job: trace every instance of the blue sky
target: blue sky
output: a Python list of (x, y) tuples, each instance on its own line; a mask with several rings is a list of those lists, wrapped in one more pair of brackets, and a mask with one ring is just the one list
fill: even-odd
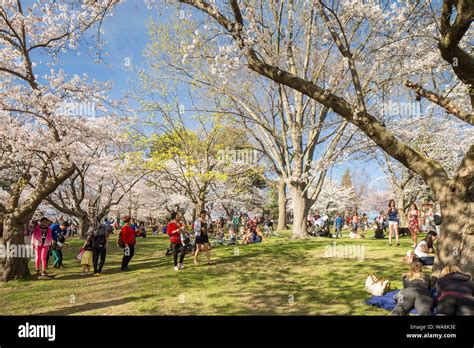
[[(93, 63), (96, 58), (94, 53), (88, 52), (88, 47), (80, 46), (78, 50), (69, 52), (61, 56), (61, 63), (56, 67), (63, 69), (66, 73), (81, 75), (86, 72), (89, 77), (101, 81), (111, 80), (114, 84), (110, 95), (112, 99), (122, 99), (137, 82), (136, 70), (146, 65), (143, 56), (143, 52), (148, 42), (148, 31), (146, 25), (150, 18), (165, 20), (165, 16), (159, 14), (156, 9), (148, 9), (142, 0), (128, 0), (116, 8), (114, 16), (106, 20), (103, 25), (104, 33), (103, 37), (107, 42), (104, 51), (109, 53), (104, 59), (105, 63)], [(383, 181), (377, 180), (382, 174), (377, 165), (373, 163), (357, 162), (333, 168), (329, 175), (335, 179), (340, 179), (346, 167), (350, 167), (352, 172), (364, 169), (368, 182), (373, 182), (376, 187), (382, 188), (387, 184)], [(134, 102), (130, 100), (130, 106), (137, 106)]]

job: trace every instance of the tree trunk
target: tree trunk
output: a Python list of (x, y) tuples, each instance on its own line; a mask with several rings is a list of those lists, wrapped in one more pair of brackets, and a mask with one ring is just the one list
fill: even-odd
[(84, 238), (87, 232), (89, 231), (91, 224), (89, 219), (88, 216), (82, 216), (78, 218), (79, 222), (79, 227), (80, 237), (83, 238)]
[(0, 238), (3, 238), (3, 227), (4, 215), (0, 213)]
[(405, 200), (403, 198), (399, 197), (399, 198), (397, 201), (398, 213), (400, 221), (398, 222), (400, 223), (399, 227), (408, 227), (408, 220), (404, 208), (406, 204)]
[(278, 214), (278, 223), (277, 230), (280, 231), (287, 229), (286, 214), (287, 214), (286, 209), (286, 184), (283, 178), (280, 178), (278, 182), (278, 209), (279, 207)]
[[(16, 277), (29, 279), (30, 275), (28, 265), (29, 258), (11, 257), (2, 260), (2, 280), (6, 282), (15, 278)], [(24, 229), (25, 225), (15, 220), (12, 214), (7, 214), (4, 216), (3, 225), (4, 230), (3, 241), (4, 245), (14, 245), (21, 246), (25, 244), (24, 235)]]
[(433, 275), (438, 276), (440, 271), (448, 264), (455, 264), (465, 273), (473, 275), (474, 271), (474, 222), (473, 218), (474, 210), (474, 198), (472, 194), (467, 194), (466, 197), (459, 197), (449, 191), (439, 200), (441, 208), (442, 221), (438, 243), (438, 248), (433, 270)]
[(201, 211), (204, 210), (205, 210), (205, 201), (203, 200), (199, 200), (195, 205), (195, 210), (193, 220), (194, 221), (198, 218)]
[(292, 199), (293, 203), (293, 225), (292, 230), (294, 238), (308, 238), (307, 225), (307, 220), (308, 214), (312, 204), (310, 200), (307, 196), (306, 191), (304, 194), (302, 188), (298, 186), (291, 186)]

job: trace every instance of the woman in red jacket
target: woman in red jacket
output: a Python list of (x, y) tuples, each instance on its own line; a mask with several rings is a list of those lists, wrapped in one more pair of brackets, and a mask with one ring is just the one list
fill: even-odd
[(134, 255), (136, 233), (130, 224), (131, 217), (126, 216), (121, 219), (125, 222), (122, 228), (122, 239), (125, 245), (124, 251), (124, 255), (122, 260), (121, 271), (129, 271), (130, 269), (128, 266), (130, 262)]
[[(180, 269), (184, 269), (184, 265), (183, 263), (185, 255), (185, 250), (182, 245), (181, 234), (184, 229), (184, 225), (180, 221), (180, 216), (175, 211), (171, 215), (171, 220), (167, 227), (167, 233), (170, 237), (171, 246), (173, 254), (174, 262), (174, 268), (176, 272)], [(179, 267), (178, 264), (178, 253), (180, 253)]]

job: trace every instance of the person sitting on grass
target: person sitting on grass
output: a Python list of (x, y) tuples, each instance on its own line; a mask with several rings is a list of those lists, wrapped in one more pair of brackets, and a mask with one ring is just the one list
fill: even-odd
[(399, 292), (395, 297), (397, 304), (391, 314), (395, 316), (406, 316), (414, 307), (419, 316), (430, 316), (434, 301), (431, 294), (430, 287), (430, 276), (422, 272), (422, 264), (417, 261), (410, 263), (409, 272), (402, 275), (403, 285), (404, 289)]
[(226, 237), (225, 236), (223, 229), (220, 226), (217, 228), (216, 237), (218, 239), (222, 240)]
[(234, 229), (232, 225), (229, 229), (229, 239), (227, 243), (228, 245), (237, 244), (237, 237)]
[(255, 243), (259, 243), (263, 241), (264, 239), (263, 233), (260, 227), (257, 227), (255, 232), (253, 236), (252, 237), (252, 242)]
[(245, 230), (245, 235), (243, 237), (242, 244), (250, 244), (252, 242), (252, 238), (253, 234), (251, 230), (247, 228)]
[(454, 315), (461, 316), (474, 316), (474, 285), (470, 275), (464, 273), (455, 265), (448, 265), (443, 268), (436, 285), (438, 298), (437, 311), (437, 315), (443, 315), (450, 316)]
[(429, 265), (433, 265), (434, 260), (435, 256), (433, 255), (435, 251), (434, 248), (434, 243), (437, 238), (437, 233), (433, 231), (429, 231), (425, 238), (419, 242), (417, 246), (413, 252), (408, 251), (406, 259), (409, 262), (416, 260), (420, 261), (425, 266)]
[(81, 275), (86, 275), (90, 273), (90, 269), (93, 264), (93, 234), (89, 233), (82, 247), (84, 251), (81, 260), (82, 271)]
[(241, 226), (240, 229), (238, 236), (238, 239), (243, 239), (248, 232), (248, 230), (243, 226)]

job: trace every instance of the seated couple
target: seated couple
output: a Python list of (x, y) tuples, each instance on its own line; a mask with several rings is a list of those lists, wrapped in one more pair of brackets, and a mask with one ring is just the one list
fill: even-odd
[(243, 241), (242, 239), (242, 244), (259, 243), (263, 241), (264, 239), (264, 237), (262, 231), (260, 227), (257, 227), (256, 230), (252, 231), (248, 231), (244, 236)]
[(471, 276), (463, 273), (456, 265), (449, 265), (443, 268), (437, 281), (436, 286), (436, 300), (432, 297), (430, 276), (422, 272), (422, 266), (420, 262), (415, 261), (410, 264), (409, 272), (402, 276), (403, 284), (403, 288), (395, 297), (397, 304), (391, 315), (403, 316), (408, 314), (414, 307), (419, 315), (426, 316), (430, 316), (432, 308), (436, 306), (436, 315), (463, 315), (474, 316), (474, 284), (471, 280)]

